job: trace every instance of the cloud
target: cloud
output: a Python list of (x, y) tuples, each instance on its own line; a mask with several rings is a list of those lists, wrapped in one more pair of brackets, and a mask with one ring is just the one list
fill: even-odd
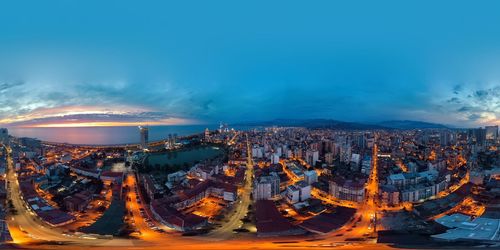
[(459, 112), (467, 112), (471, 110), (471, 108), (466, 106), (464, 106), (460, 108), (456, 111)]
[[(92, 4), (70, 8), (41, 4), (35, 8), (15, 3), (15, 10), (5, 11), (0, 19), (0, 124), (27, 126), (54, 124), (96, 124), (153, 122), (192, 121), (209, 123), (286, 118), (329, 118), (352, 121), (375, 121), (395, 119), (414, 119), (466, 126), (475, 126), (498, 121), (498, 83), (489, 83), (500, 78), (498, 71), (500, 37), (494, 24), (499, 23), (495, 8), (484, 9), (476, 6), (453, 4), (453, 11), (446, 11), (446, 18), (441, 14), (450, 8), (449, 4), (437, 5), (424, 21), (414, 8), (401, 8), (409, 11), (394, 11), (377, 3), (368, 11), (360, 11), (357, 5), (289, 5), (284, 11), (280, 3), (265, 8), (231, 8), (245, 11), (228, 11), (227, 6), (208, 5), (195, 12), (191, 5), (153, 7), (124, 1), (121, 5)], [(90, 17), (87, 10), (100, 10)]]
[(463, 86), (461, 85), (455, 85), (453, 88), (453, 93), (457, 95), (463, 90)]
[[(17, 75), (17, 78), (5, 79), (0, 79), (0, 125), (7, 126), (23, 126), (46, 123), (50, 120), (54, 121), (65, 117), (75, 119), (83, 117), (69, 117), (76, 115), (87, 115), (84, 119), (88, 122), (93, 117), (98, 122), (102, 122), (102, 113), (110, 114), (113, 119), (133, 119), (135, 114), (138, 122), (146, 122), (171, 124), (173, 120), (164, 120), (176, 118), (179, 123), (192, 122), (199, 122), (205, 116), (196, 116), (200, 109), (207, 113), (213, 109), (213, 104), (203, 98), (196, 98), (199, 93), (193, 90), (160, 78), (156, 79), (150, 79), (146, 77), (134, 77), (127, 74), (125, 69), (119, 70), (110, 70), (107, 74), (102, 73), (109, 61), (98, 60), (92, 56), (89, 61), (82, 60), (77, 67), (71, 63), (78, 58), (64, 58), (57, 60), (40, 59), (21, 62), (17, 61), (17, 68), (24, 68), (23, 74), (0, 74), (1, 76), (8, 75)], [(124, 116), (124, 112), (129, 112), (130, 116)], [(64, 67), (65, 64), (73, 66)], [(105, 122), (111, 122), (110, 118)]]
[(472, 121), (476, 121), (484, 116), (480, 115), (482, 114), (473, 113), (469, 115), (468, 114), (468, 119)]
[(192, 119), (171, 116), (164, 112), (153, 111), (138, 107), (128, 106), (100, 107), (96, 106), (65, 106), (67, 107), (47, 108), (40, 108), (28, 113), (7, 118), (0, 119), (0, 123), (12, 127), (42, 127), (81, 126), (125, 126), (148, 125), (171, 125), (192, 124), (199, 123), (199, 121)]
[(163, 113), (155, 112), (147, 112), (149, 113), (123, 114), (115, 114), (111, 113), (103, 114), (95, 114), (91, 113), (85, 114), (75, 114), (59, 116), (39, 118), (30, 120), (12, 123), (11, 126), (22, 127), (77, 127), (100, 126), (128, 126), (151, 125), (172, 125), (195, 124), (194, 120), (172, 117), (171, 117)]
[(460, 103), (460, 99), (456, 97), (453, 97), (446, 102), (451, 103), (459, 104)]
[(455, 86), (452, 90), (453, 97), (443, 102), (444, 113), (449, 113), (456, 123), (467, 126), (472, 126), (496, 124), (500, 123), (500, 85), (485, 85), (471, 84), (468, 86), (461, 85), (459, 92)]
[(0, 93), (3, 93), (7, 91), (12, 88), (17, 87), (15, 86), (20, 86), (24, 84), (24, 82), (19, 81), (17, 82), (12, 82), (4, 83), (0, 83)]

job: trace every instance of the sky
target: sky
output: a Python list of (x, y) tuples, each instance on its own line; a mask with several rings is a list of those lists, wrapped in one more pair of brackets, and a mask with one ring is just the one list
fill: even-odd
[(287, 118), (322, 118), (360, 122), (375, 122), (389, 120), (416, 120), (441, 123), (458, 127), (474, 127), (500, 123), (500, 8), (499, 1), (222, 1), (92, 1), (33, 1), (0, 1), (0, 126), (41, 127), (77, 126), (150, 125), (229, 123)]

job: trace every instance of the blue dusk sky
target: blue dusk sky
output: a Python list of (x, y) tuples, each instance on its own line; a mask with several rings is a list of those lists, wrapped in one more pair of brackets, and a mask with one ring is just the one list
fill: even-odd
[(183, 124), (254, 121), (282, 118), (327, 118), (347, 121), (372, 122), (397, 119), (428, 121), (463, 127), (498, 124), (500, 120), (500, 1), (193, 1), (71, 1), (18, 1), (0, 2), (0, 126), (94, 126), (152, 124)]

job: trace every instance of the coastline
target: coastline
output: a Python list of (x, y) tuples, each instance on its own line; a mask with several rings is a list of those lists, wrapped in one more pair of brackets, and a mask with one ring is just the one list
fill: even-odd
[[(40, 140), (50, 144), (62, 144), (82, 146), (92, 146), (90, 147), (101, 146), (109, 147), (118, 146), (135, 145), (140, 143), (140, 139), (139, 130), (134, 126), (121, 126), (117, 127), (94, 127), (48, 128), (9, 128), (9, 132), (14, 136), (18, 138), (26, 137)], [(180, 137), (188, 136), (203, 133), (204, 128), (215, 129), (216, 125), (179, 125), (157, 126), (150, 126), (150, 142), (156, 142), (164, 140), (170, 135), (175, 134)]]

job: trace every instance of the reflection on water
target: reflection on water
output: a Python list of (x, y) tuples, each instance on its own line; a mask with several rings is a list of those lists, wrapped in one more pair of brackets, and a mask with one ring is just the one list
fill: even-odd
[[(60, 128), (9, 128), (9, 133), (17, 137), (25, 137), (36, 138), (45, 141), (76, 144), (97, 145), (130, 144), (141, 142), (138, 128), (134, 126), (130, 127), (102, 127)], [(150, 141), (162, 140), (168, 138), (169, 134), (176, 134), (180, 136), (190, 135), (198, 133), (203, 133), (206, 127), (212, 130), (218, 129), (218, 125), (182, 125), (178, 126), (149, 126), (149, 137)], [(259, 129), (259, 127), (249, 126), (238, 126), (234, 128), (240, 130)]]
[[(119, 144), (136, 143), (140, 142), (139, 128), (135, 127), (92, 127), (70, 128), (9, 128), (9, 133), (17, 137), (26, 137), (37, 138), (46, 141), (77, 144), (95, 144), (106, 145)], [(183, 126), (151, 126), (149, 130), (149, 137), (151, 141), (159, 140), (167, 138), (169, 134), (176, 134), (179, 136), (194, 134), (203, 132), (205, 128), (216, 129), (218, 125), (185, 125)]]
[(126, 172), (127, 169), (125, 165), (125, 162), (121, 162), (119, 163), (114, 163), (111, 168), (111, 171), (114, 172)]

